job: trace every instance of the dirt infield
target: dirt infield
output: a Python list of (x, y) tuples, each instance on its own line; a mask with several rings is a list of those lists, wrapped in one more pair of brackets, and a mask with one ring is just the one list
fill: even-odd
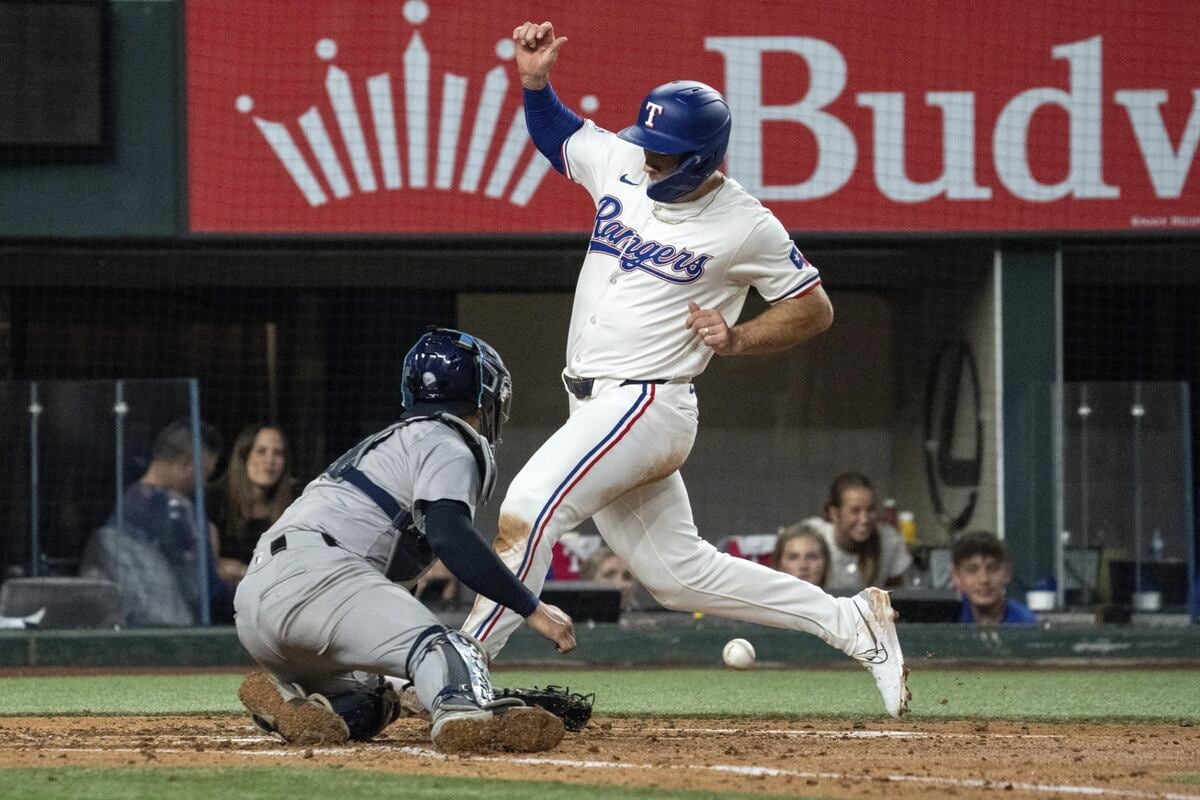
[(0, 768), (80, 766), (340, 766), (400, 773), (691, 789), (771, 795), (818, 795), (827, 797), (968, 798), (1002, 793), (1005, 798), (1106, 797), (1200, 798), (1200, 785), (1178, 782), (1178, 776), (1200, 773), (1200, 728), (1187, 725), (1054, 725), (1048, 724), (807, 721), (659, 719), (595, 719), (583, 733), (569, 735), (555, 751), (529, 756), (444, 757), (430, 748), (426, 723), (413, 719), (399, 720), (374, 742), (338, 748), (290, 748), (258, 734), (243, 717), (215, 715), (175, 717), (0, 717)]

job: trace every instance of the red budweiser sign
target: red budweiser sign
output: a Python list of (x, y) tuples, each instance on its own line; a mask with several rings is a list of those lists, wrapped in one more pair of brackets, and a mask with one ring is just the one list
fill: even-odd
[[(1200, 178), (1194, 169), (1200, 125), (1200, 19), (1188, 3), (1148, 0), (1133, 7), (1117, 0), (961, 3), (860, 1), (855, 3), (706, 5), (687, 2), (609, 3), (600, 14), (581, 4), (546, 3), (537, 12), (569, 38), (552, 79), (562, 101), (611, 130), (628, 125), (649, 88), (675, 78), (702, 79), (726, 93), (735, 125), (724, 170), (770, 206), (792, 231), (1065, 231), (1200, 228)], [(553, 171), (527, 139), (509, 33), (519, 21), (504, 3), (462, 5), (429, 1), (242, 3), (225, 0), (190, 0), (187, 11), (190, 219), (193, 232), (268, 233), (547, 232), (588, 230), (592, 208), (587, 194)]]

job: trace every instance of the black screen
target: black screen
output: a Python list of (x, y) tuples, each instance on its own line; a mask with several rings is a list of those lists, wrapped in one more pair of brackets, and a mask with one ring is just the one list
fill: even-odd
[(100, 0), (0, 0), (0, 155), (22, 158), (69, 158), (72, 152), (98, 152), (105, 144), (107, 3)]

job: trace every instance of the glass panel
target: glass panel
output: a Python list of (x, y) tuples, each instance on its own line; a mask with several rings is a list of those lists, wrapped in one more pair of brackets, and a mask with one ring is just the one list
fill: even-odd
[[(191, 595), (191, 613), (177, 615), (173, 624), (194, 624), (208, 620), (207, 604), (198, 603), (206, 581), (205, 563), (196, 556), (208, 554), (206, 531), (196, 536), (196, 508), (185, 503), (187, 542), (180, 539), (157, 559), (173, 573), (130, 578), (129, 570), (146, 566), (146, 558), (99, 559), (99, 530), (116, 527), (128, 530), (134, 520), (126, 513), (125, 491), (145, 474), (157, 434), (175, 419), (183, 421), (189, 450), (194, 432), (192, 380), (0, 382), (0, 431), (8, 453), (0, 462), (0, 479), (5, 487), (0, 496), (0, 523), (4, 524), (1, 554), (5, 577), (73, 576), (100, 566), (110, 574), (89, 576), (108, 577), (120, 586), (126, 614), (132, 605), (131, 592), (148, 598), (156, 580), (161, 590)], [(129, 551), (149, 551), (150, 536)]]
[(39, 381), (36, 385), (42, 410), (37, 431), (38, 441), (37, 463), (40, 575), (72, 575), (77, 573), (79, 556), (92, 531), (103, 523), (113, 509), (114, 491), (113, 383), (104, 381)]
[(1188, 384), (1169, 382), (1084, 382), (1064, 384), (1063, 421), (1065, 551), (1060, 576), (1068, 605), (1109, 604), (1132, 607), (1134, 611), (1185, 611), (1190, 608), (1189, 575), (1193, 536), (1190, 495), (1190, 445)]
[(0, 440), (4, 447), (4, 457), (0, 459), (0, 556), (3, 578), (25, 576), (30, 570), (29, 534), (31, 525), (30, 506), (31, 489), (30, 448), (30, 383), (22, 381), (0, 381)]

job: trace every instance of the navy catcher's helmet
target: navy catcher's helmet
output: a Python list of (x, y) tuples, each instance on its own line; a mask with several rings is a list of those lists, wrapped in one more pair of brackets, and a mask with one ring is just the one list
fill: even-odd
[(673, 202), (695, 190), (720, 166), (725, 156), (731, 128), (731, 114), (725, 99), (712, 87), (698, 81), (674, 81), (655, 88), (646, 97), (639, 112), (637, 123), (618, 132), (619, 137), (652, 152), (683, 157), (678, 168), (668, 176), (651, 184), (646, 191), (652, 199), (662, 202)]
[(405, 357), (402, 376), (402, 395), (405, 408), (410, 409), (421, 403), (445, 404), (448, 412), (465, 416), (478, 410), (480, 418), (480, 432), (492, 445), (499, 441), (502, 424), (508, 419), (512, 393), (511, 376), (496, 350), (481, 339), (453, 329), (435, 328), (422, 335)]

